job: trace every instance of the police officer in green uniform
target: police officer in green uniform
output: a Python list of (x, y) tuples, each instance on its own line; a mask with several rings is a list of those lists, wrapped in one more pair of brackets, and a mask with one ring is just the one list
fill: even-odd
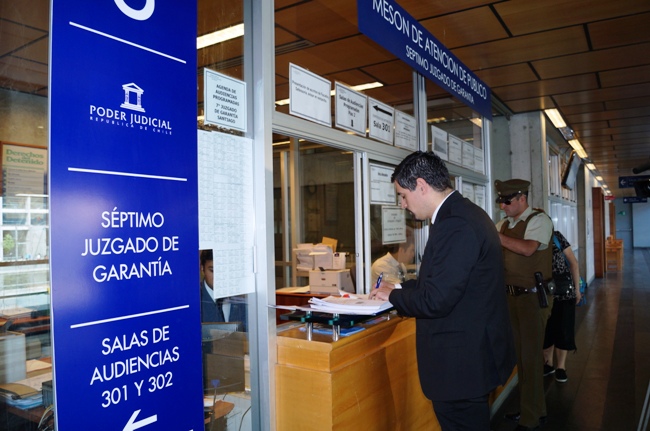
[(541, 307), (542, 300), (537, 293), (535, 273), (540, 271), (545, 282), (552, 280), (552, 254), (551, 237), (553, 230), (552, 220), (543, 212), (534, 210), (528, 206), (529, 181), (518, 179), (513, 179), (506, 181), (495, 181), (495, 186), (498, 196), (497, 201), (507, 217), (497, 223), (504, 257), (505, 277), (509, 309), (517, 354), (518, 381), (520, 392), (520, 411), (505, 415), (510, 419), (519, 422), (516, 430), (535, 430), (545, 421), (547, 416), (543, 380), (543, 344), (546, 322), (550, 314), (553, 301), (550, 294), (547, 299), (548, 305), (545, 309)]

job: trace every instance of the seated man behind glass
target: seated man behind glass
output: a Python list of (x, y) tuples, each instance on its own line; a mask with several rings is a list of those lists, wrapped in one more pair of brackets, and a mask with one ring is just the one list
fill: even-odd
[(415, 248), (415, 244), (411, 241), (395, 245), (392, 250), (382, 257), (378, 259), (372, 264), (371, 271), (371, 285), (374, 286), (380, 274), (383, 273), (383, 280), (388, 283), (395, 284), (406, 281), (407, 271), (406, 265), (413, 263)]
[(242, 295), (230, 297), (219, 297), (219, 293), (214, 287), (214, 275), (213, 254), (212, 250), (202, 250), (200, 254), (200, 259), (201, 281), (200, 285), (201, 293), (201, 322), (241, 322), (240, 330), (247, 331), (247, 308), (246, 297)]

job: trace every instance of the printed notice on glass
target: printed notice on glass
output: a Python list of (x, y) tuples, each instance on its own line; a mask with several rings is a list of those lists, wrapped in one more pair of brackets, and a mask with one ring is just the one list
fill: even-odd
[(449, 134), (448, 139), (449, 161), (462, 167), (462, 150), (464, 141), (457, 137), (453, 135)]
[(351, 131), (365, 137), (366, 135), (367, 111), (367, 96), (359, 92), (353, 90), (337, 82), (335, 83), (336, 105), (336, 113), (335, 117), (336, 123), (336, 127)]
[(470, 183), (466, 182), (463, 182), (462, 187), (462, 195), (466, 198), (475, 203), (474, 189), (474, 185)]
[(487, 211), (486, 206), (486, 187), (482, 185), (474, 185), (474, 196), (475, 198), (474, 203), (478, 206)]
[(220, 288), (214, 291), (218, 298), (254, 292), (253, 264), (254, 227), (253, 218), (248, 215), (254, 214), (253, 192), (252, 139), (214, 132), (198, 131), (199, 235), (199, 250), (212, 249), (214, 258), (214, 284)]
[(326, 126), (331, 127), (331, 81), (330, 81), (296, 65), (290, 63), (290, 105), (289, 110), (290, 114), (313, 121)]
[(481, 173), (485, 173), (484, 158), (484, 149), (482, 148), (474, 147), (474, 168), (477, 172)]
[(370, 204), (385, 204), (396, 205), (396, 194), (394, 185), (391, 182), (391, 176), (393, 172), (393, 169), (385, 166), (370, 164)]
[(247, 113), (246, 104), (246, 83), (211, 70), (204, 68), (204, 123), (241, 131), (246, 132)]
[(415, 117), (404, 113), (398, 110), (395, 110), (395, 146), (415, 151), (417, 148), (417, 126)]
[(406, 227), (405, 212), (403, 209), (395, 207), (382, 207), (382, 242), (384, 245), (389, 244), (396, 244), (406, 242)]
[(438, 155), (442, 159), (446, 161), (448, 160), (448, 143), (447, 145), (448, 133), (441, 129), (431, 125), (432, 148), (434, 153)]
[(395, 113), (393, 108), (372, 98), (369, 98), (369, 137), (373, 138), (391, 145), (393, 145), (393, 130)]
[(3, 144), (2, 149), (2, 195), (5, 197), (13, 196), (20, 194), (43, 195), (47, 193), (47, 175), (48, 159), (47, 150), (38, 148)]
[(470, 143), (466, 141), (463, 141), (462, 146), (462, 166), (472, 170), (474, 169), (474, 146)]

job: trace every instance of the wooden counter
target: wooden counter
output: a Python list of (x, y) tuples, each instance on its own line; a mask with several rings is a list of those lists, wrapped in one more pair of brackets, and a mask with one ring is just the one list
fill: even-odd
[(440, 430), (431, 403), (421, 391), (417, 369), (415, 346), (415, 320), (392, 316), (390, 320), (369, 326), (366, 330), (335, 342), (331, 341), (331, 336), (315, 334), (312, 341), (307, 341), (305, 333), (296, 328), (277, 334), (278, 360), (276, 367), (276, 406), (278, 430), (366, 430), (381, 431)]
[[(324, 298), (330, 295), (325, 294), (307, 293), (293, 293), (280, 291), (276, 291), (276, 305), (297, 306), (307, 306), (309, 299), (313, 297), (318, 298)], [(280, 324), (283, 322), (280, 316), (283, 314), (289, 313), (292, 311), (281, 309), (276, 309), (276, 323)]]

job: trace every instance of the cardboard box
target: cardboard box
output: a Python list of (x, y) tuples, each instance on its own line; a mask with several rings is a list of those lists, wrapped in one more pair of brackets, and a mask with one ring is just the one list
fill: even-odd
[(326, 271), (314, 270), (310, 271), (309, 276), (309, 280), (310, 292), (315, 293), (329, 293), (338, 294), (338, 291), (341, 290), (352, 293), (354, 292), (354, 288), (351, 277), (350, 271), (346, 268), (341, 270), (324, 270)]

